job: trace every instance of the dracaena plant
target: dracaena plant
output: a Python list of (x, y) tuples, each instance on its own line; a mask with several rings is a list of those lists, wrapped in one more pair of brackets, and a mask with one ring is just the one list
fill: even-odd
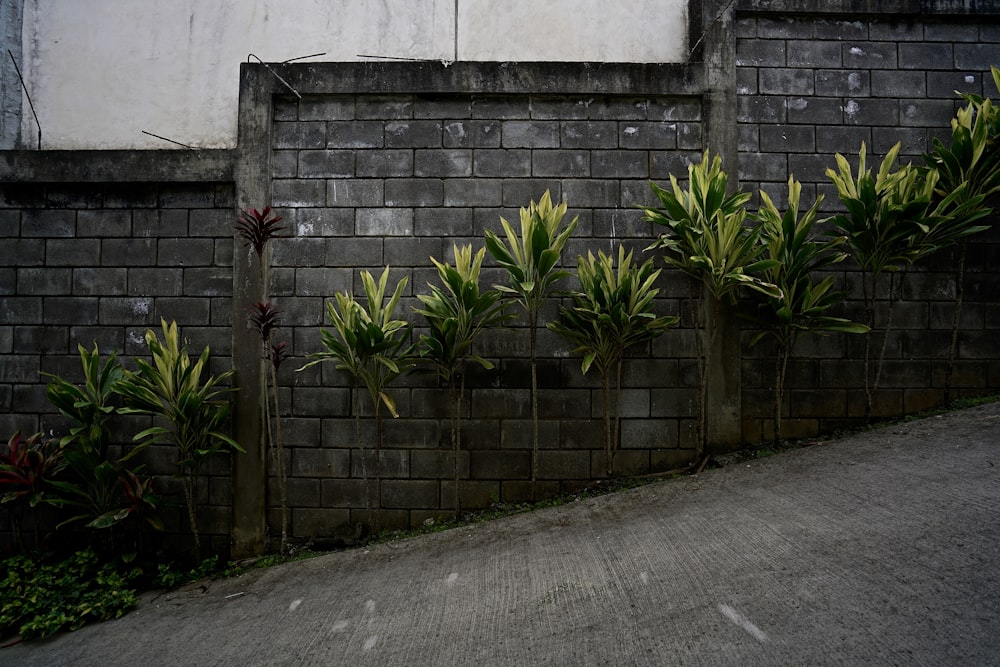
[(15, 538), (21, 550), (25, 550), (23, 523), (23, 514), (26, 509), (31, 511), (34, 536), (34, 548), (39, 548), (42, 544), (39, 510), (42, 505), (61, 506), (63, 502), (56, 485), (66, 464), (56, 440), (46, 439), (40, 432), (26, 437), (16, 431), (8, 441), (6, 452), (0, 452), (0, 504), (7, 506)]
[(441, 285), (429, 285), (431, 294), (419, 294), (418, 298), (422, 305), (416, 312), (425, 317), (429, 326), (429, 332), (420, 336), (420, 357), (432, 365), (440, 379), (447, 383), (451, 416), (451, 437), (453, 450), (454, 504), (456, 516), (460, 516), (460, 474), (459, 457), (461, 446), (461, 434), (460, 423), (465, 392), (466, 367), (471, 361), (486, 369), (494, 368), (491, 362), (473, 353), (474, 344), (484, 330), (501, 325), (513, 316), (505, 311), (500, 292), (495, 290), (480, 291), (479, 279), (485, 248), (473, 254), (471, 245), (460, 246), (453, 246), (454, 266), (431, 259), (437, 270)]
[[(576, 273), (580, 290), (572, 292), (573, 308), (560, 307), (560, 321), (547, 323), (547, 327), (576, 345), (574, 351), (584, 354), (581, 369), (585, 375), (592, 366), (596, 366), (602, 378), (602, 400), (606, 470), (608, 477), (613, 474), (615, 454), (620, 446), (620, 422), (622, 367), (625, 352), (631, 347), (655, 339), (678, 321), (677, 317), (656, 315), (652, 307), (659, 290), (653, 287), (661, 271), (655, 270), (651, 259), (638, 266), (632, 263), (632, 251), (626, 253), (623, 246), (619, 246), (617, 268), (613, 258), (599, 251), (596, 258), (590, 251), (586, 257), (578, 256)], [(611, 376), (614, 376), (614, 395), (612, 400)]]
[[(935, 190), (935, 198), (941, 201), (959, 192), (966, 201), (982, 196), (982, 202), (975, 208), (985, 216), (992, 212), (992, 207), (986, 203), (1000, 191), (1000, 109), (988, 98), (966, 93), (959, 93), (966, 103), (951, 121), (951, 140), (949, 146), (936, 137), (933, 141), (933, 150), (924, 156), (925, 165), (938, 172), (939, 178)], [(986, 229), (986, 226), (972, 225), (973, 220), (961, 220), (956, 226), (959, 232), (969, 230), (956, 242), (956, 289), (949, 354), (945, 382), (945, 391), (950, 401), (953, 373), (957, 351), (959, 326), (964, 296), (964, 280), (967, 249), (966, 236)], [(991, 66), (992, 77), (996, 89), (1000, 94), (1000, 69)]]
[(284, 554), (287, 548), (288, 532), (287, 475), (285, 467), (284, 448), (281, 427), (278, 375), (278, 371), (282, 363), (288, 356), (285, 342), (276, 342), (274, 334), (280, 328), (280, 309), (276, 308), (271, 300), (258, 302), (252, 306), (249, 318), (251, 326), (258, 334), (261, 340), (269, 372), (268, 384), (271, 401), (264, 399), (265, 411), (266, 433), (278, 482), (281, 518), (280, 554)]
[(185, 500), (196, 556), (200, 562), (201, 545), (197, 519), (197, 488), (203, 466), (212, 457), (231, 448), (243, 452), (242, 447), (226, 433), (230, 404), (228, 398), (231, 388), (224, 385), (234, 371), (227, 371), (217, 376), (207, 374), (211, 349), (207, 346), (194, 362), (182, 342), (176, 323), (161, 320), (163, 340), (152, 330), (147, 330), (145, 340), (151, 356), (150, 362), (139, 358), (136, 372), (127, 371), (115, 390), (125, 398), (124, 413), (152, 415), (159, 423), (135, 435), (133, 440), (139, 443), (129, 456), (157, 442), (167, 441), (176, 448), (178, 455), (178, 473)]
[(393, 417), (398, 417), (395, 401), (388, 391), (390, 383), (415, 365), (417, 354), (414, 346), (409, 342), (412, 326), (407, 321), (395, 318), (395, 312), (407, 284), (406, 276), (399, 280), (391, 295), (385, 296), (390, 269), (387, 265), (377, 282), (369, 271), (360, 272), (367, 302), (363, 305), (348, 292), (337, 293), (333, 301), (327, 303), (327, 313), (334, 331), (321, 330), (321, 339), (325, 350), (309, 355), (314, 360), (304, 365), (299, 371), (322, 362), (334, 362), (337, 369), (345, 372), (353, 378), (353, 410), (364, 481), (367, 508), (370, 521), (372, 516), (372, 502), (368, 478), (365, 447), (361, 431), (359, 404), (359, 387), (364, 385), (373, 404), (375, 427), (375, 498), (373, 530), (378, 532), (381, 506), (381, 476), (382, 406), (388, 409)]
[(761, 241), (766, 249), (764, 255), (776, 262), (762, 272), (761, 277), (779, 288), (781, 293), (773, 295), (754, 293), (758, 306), (757, 324), (763, 328), (751, 341), (751, 346), (768, 336), (775, 342), (774, 389), (774, 441), (781, 443), (783, 392), (788, 361), (797, 340), (803, 335), (815, 333), (866, 333), (869, 327), (829, 314), (830, 309), (841, 304), (846, 296), (843, 292), (834, 290), (835, 276), (829, 275), (818, 280), (814, 272), (843, 261), (848, 256), (837, 247), (846, 242), (846, 237), (819, 237), (812, 232), (823, 197), (818, 197), (810, 208), (804, 211), (800, 210), (801, 184), (790, 176), (788, 183), (788, 209), (780, 212), (766, 192), (760, 192), (762, 204), (756, 216), (762, 230)]
[(75, 384), (61, 377), (49, 374), (50, 381), (46, 388), (46, 395), (54, 407), (72, 423), (68, 434), (59, 442), (68, 468), (66, 478), (55, 483), (63, 497), (64, 505), (72, 509), (69, 517), (62, 520), (58, 526), (80, 523), (89, 528), (112, 529), (106, 540), (112, 552), (120, 552), (124, 546), (115, 527), (130, 518), (137, 518), (135, 545), (141, 550), (143, 522), (156, 529), (163, 529), (156, 511), (156, 497), (152, 490), (139, 496), (142, 504), (129, 497), (129, 489), (137, 485), (147, 487), (152, 481), (139, 478), (140, 469), (130, 470), (123, 461), (110, 456), (109, 445), (110, 435), (109, 422), (117, 413), (115, 393), (124, 376), (124, 370), (113, 352), (102, 364), (96, 343), (92, 351), (78, 345), (84, 380), (82, 385)]
[[(288, 531), (287, 474), (284, 461), (278, 377), (278, 369), (288, 355), (286, 342), (275, 340), (275, 333), (280, 327), (280, 310), (266, 297), (249, 307), (248, 326), (257, 333), (261, 341), (264, 358), (267, 362), (268, 369), (265, 373), (270, 400), (264, 397), (265, 433), (278, 483), (281, 520), (280, 553), (284, 554), (287, 547)], [(283, 218), (272, 213), (270, 206), (261, 210), (253, 209), (240, 212), (235, 226), (238, 234), (244, 241), (246, 246), (252, 247), (257, 258), (261, 285), (266, 293), (268, 285), (267, 274), (268, 265), (266, 251), (269, 243), (287, 228), (279, 224)]]
[[(867, 166), (865, 144), (861, 145), (856, 174), (845, 157), (836, 154), (837, 168), (826, 171), (847, 211), (831, 217), (834, 227), (845, 236), (850, 254), (861, 269), (862, 288), (868, 332), (865, 337), (864, 365), (865, 417), (871, 417), (874, 392), (879, 386), (895, 303), (900, 299), (907, 272), (916, 260), (978, 230), (970, 223), (980, 216), (975, 210), (982, 201), (981, 197), (967, 198), (963, 187), (940, 200), (935, 200), (935, 189), (939, 176), (935, 169), (920, 169), (908, 163), (893, 171), (902, 144), (897, 143), (886, 155), (875, 176)], [(871, 372), (871, 349), (878, 289), (888, 276), (888, 297), (880, 350), (875, 364), (874, 377)]]
[[(751, 195), (742, 192), (728, 193), (728, 175), (722, 168), (722, 158), (705, 152), (700, 163), (689, 165), (687, 188), (683, 187), (674, 175), (670, 176), (671, 189), (650, 184), (662, 207), (643, 207), (645, 219), (667, 229), (647, 250), (661, 250), (664, 261), (685, 273), (691, 282), (693, 320), (698, 331), (695, 337), (698, 352), (699, 390), (699, 416), (696, 458), (702, 458), (707, 438), (708, 371), (714, 362), (712, 351), (719, 332), (718, 324), (723, 302), (735, 303), (744, 287), (769, 295), (776, 295), (781, 291), (759, 275), (774, 262), (762, 257), (763, 248), (759, 242), (760, 228), (746, 226), (746, 205)], [(703, 290), (694, 289), (697, 283), (703, 284)]]
[(537, 341), (539, 313), (543, 304), (553, 291), (556, 283), (571, 274), (557, 267), (563, 249), (577, 227), (578, 220), (575, 216), (567, 225), (562, 222), (567, 210), (567, 203), (553, 206), (550, 193), (546, 191), (537, 203), (530, 201), (528, 208), (520, 208), (520, 234), (502, 217), (503, 238), (490, 230), (486, 230), (486, 247), (489, 253), (508, 274), (508, 285), (496, 285), (497, 289), (512, 296), (522, 306), (528, 317), (532, 412), (532, 495), (534, 496), (537, 477), (539, 440), (537, 360)]

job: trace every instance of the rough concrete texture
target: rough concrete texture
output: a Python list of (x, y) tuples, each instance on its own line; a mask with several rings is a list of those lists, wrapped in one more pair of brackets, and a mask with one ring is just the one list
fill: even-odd
[(652, 665), (995, 664), (1000, 653), (1000, 450), (1000, 403), (886, 428), (627, 492), (420, 538), (338, 553), (147, 598), (125, 618), (36, 643), (0, 650), (0, 663), (7, 665), (424, 665), (455, 664)]

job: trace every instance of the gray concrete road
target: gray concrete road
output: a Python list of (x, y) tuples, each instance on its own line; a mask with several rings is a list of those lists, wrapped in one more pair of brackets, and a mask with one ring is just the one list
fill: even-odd
[(0, 664), (26, 666), (309, 665), (1000, 665), (1000, 403), (913, 422), (618, 494), (420, 538), (324, 556), (149, 599), (123, 619), (0, 651)]

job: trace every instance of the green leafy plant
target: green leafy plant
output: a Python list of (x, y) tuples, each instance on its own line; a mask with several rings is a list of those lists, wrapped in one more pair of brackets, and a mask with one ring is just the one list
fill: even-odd
[[(923, 156), (925, 164), (939, 173), (939, 179), (935, 188), (935, 199), (942, 200), (960, 191), (964, 198), (984, 197), (978, 209), (985, 216), (993, 211), (987, 203), (1000, 189), (1000, 109), (988, 98), (966, 93), (958, 93), (968, 104), (958, 110), (951, 122), (951, 143), (947, 146), (938, 138), (933, 138), (933, 150)], [(951, 337), (945, 382), (946, 400), (951, 400), (952, 380), (958, 345), (958, 334), (964, 295), (964, 281), (968, 234), (964, 234), (957, 242), (956, 261), (956, 290)], [(1000, 68), (990, 67), (996, 89), (1000, 94)], [(959, 226), (959, 231), (973, 221), (965, 220)], [(981, 225), (969, 233), (987, 229)]]
[(466, 367), (469, 362), (474, 362), (486, 369), (492, 369), (494, 364), (472, 352), (473, 345), (484, 330), (501, 325), (513, 316), (504, 310), (500, 292), (493, 290), (480, 292), (479, 279), (485, 248), (473, 255), (471, 244), (461, 247), (454, 245), (453, 250), (455, 267), (432, 258), (442, 286), (429, 285), (431, 293), (417, 295), (424, 307), (415, 311), (424, 316), (430, 326), (429, 332), (420, 336), (420, 356), (432, 364), (439, 378), (447, 383), (451, 416), (451, 437), (453, 450), (454, 502), (456, 516), (460, 516), (460, 464), (461, 434), (460, 423), (465, 392)]
[(8, 441), (6, 452), (0, 453), (0, 504), (7, 506), (15, 538), (21, 551), (25, 551), (23, 515), (26, 508), (31, 511), (34, 536), (34, 548), (39, 548), (42, 542), (38, 508), (44, 505), (61, 506), (64, 501), (58, 493), (57, 481), (66, 464), (58, 444), (53, 440), (46, 440), (40, 432), (24, 438), (20, 432), (15, 432)]
[(762, 272), (761, 277), (779, 288), (780, 293), (771, 295), (755, 292), (759, 308), (757, 322), (764, 330), (752, 339), (751, 346), (765, 337), (772, 337), (775, 343), (774, 390), (774, 441), (781, 444), (783, 390), (788, 361), (797, 340), (804, 334), (837, 332), (850, 333), (866, 333), (869, 327), (829, 315), (827, 311), (843, 302), (845, 294), (834, 290), (835, 276), (830, 275), (814, 281), (814, 272), (847, 259), (847, 254), (836, 249), (847, 240), (845, 236), (818, 238), (812, 233), (823, 197), (818, 197), (812, 206), (800, 215), (801, 184), (790, 177), (788, 183), (788, 209), (781, 213), (766, 192), (760, 192), (762, 204), (756, 216), (762, 231), (761, 240), (766, 249), (765, 256), (776, 262)]
[(387, 300), (386, 291), (390, 268), (386, 266), (377, 282), (368, 271), (360, 272), (368, 306), (360, 304), (349, 292), (336, 293), (334, 302), (327, 302), (327, 313), (334, 331), (321, 330), (321, 338), (325, 350), (308, 355), (315, 360), (306, 364), (299, 371), (319, 363), (333, 361), (338, 369), (347, 373), (354, 379), (353, 396), (353, 409), (365, 488), (366, 502), (370, 521), (372, 514), (372, 502), (369, 487), (365, 449), (361, 431), (359, 404), (359, 386), (364, 383), (374, 407), (375, 433), (375, 485), (374, 532), (378, 531), (381, 506), (381, 477), (382, 405), (386, 407), (394, 417), (398, 417), (395, 401), (387, 391), (391, 382), (415, 366), (417, 355), (415, 346), (409, 343), (412, 326), (406, 321), (395, 319), (395, 312), (408, 281), (406, 276), (399, 280)]
[[(867, 168), (865, 144), (861, 146), (856, 175), (843, 155), (836, 154), (837, 170), (826, 171), (847, 211), (831, 218), (832, 224), (846, 236), (851, 255), (862, 271), (862, 287), (868, 332), (865, 339), (864, 368), (866, 407), (865, 416), (870, 419), (874, 392), (879, 385), (895, 304), (900, 298), (907, 271), (916, 260), (979, 230), (970, 223), (981, 216), (976, 210), (982, 202), (982, 197), (966, 198), (963, 185), (943, 199), (935, 200), (934, 195), (939, 173), (934, 169), (922, 170), (909, 163), (893, 171), (901, 145), (897, 143), (885, 156), (876, 175)], [(872, 379), (871, 374), (871, 331), (875, 326), (875, 312), (879, 285), (885, 275), (889, 278), (886, 317), (881, 346)]]
[[(660, 273), (649, 260), (638, 266), (632, 264), (632, 251), (626, 254), (623, 246), (619, 246), (617, 270), (613, 258), (599, 251), (597, 258), (591, 253), (577, 258), (577, 274), (580, 290), (572, 293), (573, 308), (560, 307), (561, 321), (547, 323), (548, 328), (576, 345), (575, 351), (583, 354), (582, 371), (585, 375), (594, 364), (602, 376), (602, 402), (604, 426), (604, 443), (607, 475), (611, 477), (614, 467), (614, 457), (620, 445), (620, 422), (622, 367), (625, 352), (629, 347), (655, 339), (678, 321), (678, 317), (657, 317), (653, 311), (653, 300), (659, 291), (654, 285)], [(611, 374), (615, 377), (614, 398), (612, 411)]]
[[(92, 352), (78, 345), (84, 379), (82, 386), (55, 375), (47, 374), (51, 379), (45, 390), (48, 400), (73, 423), (68, 434), (59, 443), (69, 470), (66, 479), (55, 482), (66, 505), (74, 511), (69, 517), (63, 517), (59, 527), (80, 522), (89, 528), (108, 529), (129, 518), (139, 519), (136, 534), (136, 549), (141, 550), (141, 523), (162, 531), (163, 525), (157, 513), (158, 496), (152, 491), (152, 480), (138, 478), (139, 469), (131, 470), (120, 460), (113, 460), (109, 451), (110, 430), (109, 421), (117, 412), (114, 402), (116, 389), (124, 376), (124, 370), (113, 352), (102, 365), (96, 343)], [(107, 549), (113, 553), (121, 552), (124, 545), (118, 543), (118, 538), (112, 531)]]
[(17, 634), (26, 640), (48, 636), (61, 630), (76, 630), (88, 622), (117, 619), (139, 602), (130, 582), (139, 574), (137, 569), (121, 572), (111, 563), (101, 563), (93, 550), (83, 550), (59, 562), (45, 563), (22, 556), (7, 558), (0, 569), (4, 573), (0, 579), (0, 638)]
[(557, 268), (562, 251), (578, 224), (577, 217), (564, 226), (563, 219), (567, 211), (567, 203), (553, 206), (550, 193), (546, 190), (537, 204), (532, 200), (528, 207), (520, 209), (520, 236), (506, 219), (501, 217), (501, 224), (505, 235), (503, 239), (491, 230), (486, 230), (486, 247), (489, 253), (508, 274), (508, 284), (495, 286), (501, 291), (514, 297), (528, 315), (532, 411), (532, 495), (534, 498), (537, 476), (539, 440), (537, 360), (537, 341), (539, 313), (544, 302), (553, 291), (555, 283), (569, 276), (569, 272)]
[(126, 400), (125, 413), (148, 414), (164, 421), (135, 435), (134, 440), (139, 443), (129, 456), (157, 442), (168, 441), (178, 450), (178, 473), (185, 499), (196, 555), (200, 560), (201, 544), (197, 521), (197, 486), (204, 463), (211, 457), (229, 448), (243, 451), (239, 444), (224, 432), (230, 409), (227, 395), (232, 389), (220, 385), (233, 374), (230, 370), (218, 376), (203, 376), (207, 369), (210, 351), (207, 345), (196, 362), (192, 362), (186, 347), (182, 345), (176, 322), (161, 321), (164, 339), (162, 343), (153, 330), (147, 330), (145, 340), (153, 361), (137, 360), (137, 372), (127, 371), (116, 389)]
[[(700, 163), (689, 165), (687, 189), (683, 188), (675, 175), (670, 176), (671, 188), (667, 190), (650, 183), (663, 208), (643, 207), (646, 220), (667, 229), (647, 250), (662, 250), (665, 263), (682, 270), (691, 280), (693, 320), (698, 331), (695, 337), (698, 352), (699, 390), (699, 421), (696, 458), (702, 458), (707, 438), (707, 407), (709, 370), (715, 361), (711, 351), (718, 335), (722, 304), (726, 301), (735, 304), (741, 289), (746, 288), (777, 297), (781, 290), (760, 277), (761, 272), (773, 266), (775, 261), (762, 258), (763, 247), (759, 242), (760, 228), (744, 226), (747, 214), (745, 206), (751, 195), (741, 192), (727, 194), (729, 176), (722, 169), (722, 158), (705, 151)], [(704, 286), (704, 294), (694, 288), (698, 282)]]

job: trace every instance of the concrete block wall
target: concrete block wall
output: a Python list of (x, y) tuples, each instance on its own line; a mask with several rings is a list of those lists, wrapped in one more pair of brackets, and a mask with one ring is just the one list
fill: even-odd
[[(835, 167), (834, 154), (844, 154), (855, 168), (861, 142), (867, 144), (869, 166), (876, 170), (887, 150), (902, 141), (900, 160), (920, 165), (935, 136), (950, 141), (950, 121), (961, 102), (955, 90), (997, 98), (989, 67), (1000, 64), (1000, 23), (995, 15), (975, 17), (858, 16), (834, 11), (798, 16), (760, 12), (742, 12), (736, 20), (736, 43), (740, 180), (746, 191), (766, 190), (780, 207), (787, 201), (785, 181), (791, 173), (802, 182), (805, 207), (822, 195), (824, 216), (842, 209), (825, 169)], [(945, 400), (945, 378), (956, 292), (956, 255), (948, 250), (917, 264), (907, 276), (902, 301), (895, 306), (880, 389), (875, 393), (874, 415), (887, 418), (940, 406)], [(828, 336), (801, 340), (789, 369), (784, 434), (804, 437), (858, 425), (865, 413), (861, 336)], [(990, 332), (997, 326), (997, 260), (1000, 255), (1000, 234), (995, 228), (974, 238), (970, 248), (953, 396), (995, 392), (999, 371)], [(770, 436), (773, 370), (766, 346), (745, 352), (743, 363), (744, 439), (750, 443)], [(861, 279), (849, 263), (837, 268), (839, 286), (849, 294), (843, 314), (863, 322)], [(885, 302), (880, 304), (877, 327), (885, 326)], [(872, 338), (877, 356), (882, 334)]]
[[(555, 200), (569, 202), (568, 218), (579, 216), (578, 231), (564, 254), (564, 265), (575, 266), (576, 256), (590, 250), (616, 251), (620, 242), (635, 250), (640, 260), (653, 232), (635, 204), (651, 203), (648, 179), (664, 180), (701, 151), (701, 105), (697, 97), (531, 96), (486, 97), (454, 94), (441, 96), (399, 95), (336, 95), (281, 99), (275, 104), (273, 140), (273, 204), (287, 218), (291, 236), (274, 245), (271, 293), (285, 313), (285, 331), (299, 365), (307, 354), (321, 350), (320, 330), (327, 325), (324, 303), (338, 290), (363, 295), (358, 272), (392, 266), (391, 285), (404, 276), (410, 281), (399, 315), (421, 327), (416, 296), (438, 280), (429, 256), (451, 263), (453, 243), (483, 247), (485, 229), (501, 232), (501, 215), (519, 228), (519, 209), (549, 190)], [(351, 406), (351, 380), (329, 365), (301, 373), (286, 373), (293, 429), (288, 435), (292, 531), (297, 535), (324, 535), (340, 524), (361, 520), (365, 505)], [(464, 410), (461, 495), (463, 506), (486, 506), (492, 501), (521, 501), (529, 498), (531, 445), (528, 334), (523, 319), (508, 330), (487, 333), (477, 352), (495, 362), (495, 371), (472, 371)], [(453, 474), (446, 388), (430, 377), (413, 376), (392, 389), (401, 417), (386, 419), (383, 448), (383, 521), (390, 526), (416, 526), (453, 508)], [(690, 331), (680, 328), (634, 354), (626, 365), (623, 447), (616, 461), (619, 473), (640, 474), (677, 467), (693, 456), (691, 386), (694, 359)], [(539, 336), (541, 439), (538, 494), (550, 495), (588, 485), (603, 469), (600, 384), (596, 371), (584, 377), (566, 342), (545, 330)], [(678, 314), (688, 286), (675, 274), (664, 278), (660, 312)], [(488, 258), (482, 287), (506, 282), (505, 274)], [(373, 436), (371, 419), (364, 419), (364, 437), (370, 449)], [(543, 318), (556, 317), (558, 301), (552, 300)], [(366, 394), (361, 400), (365, 416), (372, 412)]]
[[(177, 321), (191, 354), (198, 355), (207, 344), (212, 350), (212, 372), (219, 374), (230, 367), (231, 331), (233, 183), (4, 183), (0, 189), (0, 427), (4, 439), (16, 431), (62, 437), (69, 427), (45, 397), (46, 372), (79, 382), (83, 380), (78, 345), (91, 349), (96, 342), (103, 359), (115, 350), (127, 368), (135, 369), (134, 358), (149, 354), (143, 338), (147, 329), (155, 329), (162, 340), (160, 317)], [(224, 456), (210, 463), (207, 477), (200, 488), (201, 520), (206, 546), (220, 553), (227, 553), (230, 509), (229, 460)], [(141, 457), (147, 472), (161, 476), (156, 486), (166, 499), (165, 517), (171, 533), (188, 533), (182, 491), (171, 478), (177, 453), (165, 445), (152, 447)], [(114, 441), (123, 444), (149, 425), (148, 418), (118, 416), (113, 423)]]

